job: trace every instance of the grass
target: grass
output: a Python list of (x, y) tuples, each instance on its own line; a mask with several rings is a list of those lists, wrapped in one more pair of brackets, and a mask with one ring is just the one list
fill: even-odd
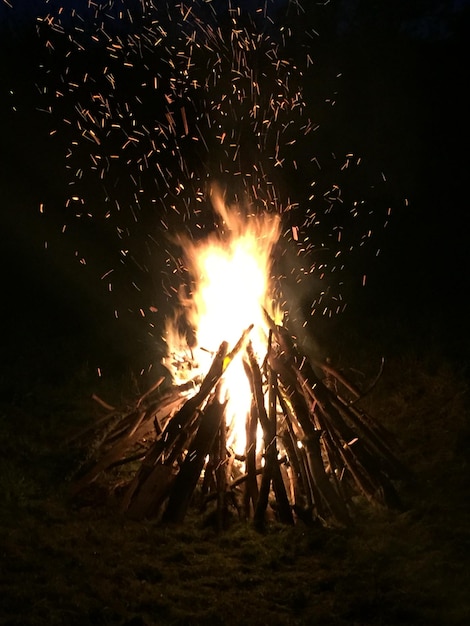
[[(340, 529), (270, 526), (265, 534), (257, 534), (250, 525), (235, 522), (227, 532), (219, 535), (195, 513), (182, 527), (166, 527), (150, 521), (136, 523), (118, 514), (112, 506), (76, 507), (68, 498), (68, 480), (77, 460), (63, 442), (70, 434), (94, 417), (90, 395), (95, 390), (111, 401), (122, 401), (122, 381), (98, 381), (86, 364), (67, 379), (24, 381), (21, 377), (0, 408), (0, 497), (1, 503), (0, 526), (0, 623), (6, 625), (144, 625), (251, 624), (344, 626), (348, 625), (457, 626), (470, 622), (469, 571), (468, 445), (470, 440), (468, 386), (463, 369), (430, 348), (419, 353), (414, 349), (394, 351), (379, 383), (363, 401), (363, 406), (398, 435), (402, 457), (414, 471), (414, 481), (400, 487), (405, 506), (402, 512), (384, 511), (359, 502), (354, 528)], [(376, 367), (376, 355), (366, 350), (353, 352), (366, 376)]]

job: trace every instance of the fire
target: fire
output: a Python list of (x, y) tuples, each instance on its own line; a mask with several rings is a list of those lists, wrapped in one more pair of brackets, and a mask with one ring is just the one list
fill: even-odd
[[(229, 350), (233, 348), (246, 329), (253, 326), (249, 336), (259, 361), (263, 360), (267, 347), (268, 329), (264, 320), (263, 308), (267, 309), (272, 316), (276, 317), (271, 297), (271, 254), (280, 234), (280, 222), (278, 214), (243, 215), (239, 207), (227, 207), (219, 194), (213, 194), (213, 207), (222, 221), (221, 228), (205, 240), (199, 242), (180, 240), (187, 268), (192, 279), (193, 287), (191, 297), (182, 301), (185, 317), (194, 332), (196, 345), (191, 348), (188, 364), (188, 347), (171, 324), (167, 329), (167, 341), (172, 358), (173, 374), (179, 380), (188, 376), (188, 365), (191, 376), (207, 373), (214, 355), (223, 340), (228, 342)], [(244, 453), (246, 417), (251, 405), (251, 391), (243, 364), (243, 356), (240, 352), (224, 373), (222, 392), (227, 402), (227, 422), (230, 434), (229, 442), (237, 453)]]

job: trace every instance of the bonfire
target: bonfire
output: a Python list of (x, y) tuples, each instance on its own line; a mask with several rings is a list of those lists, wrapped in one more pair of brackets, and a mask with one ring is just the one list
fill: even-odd
[[(168, 349), (164, 364), (169, 371), (130, 406), (114, 408), (95, 395), (95, 400), (107, 411), (82, 437), (95, 440), (94, 454), (73, 482), (74, 495), (83, 494), (93, 483), (105, 480), (118, 498), (121, 509), (134, 519), (155, 518), (164, 522), (182, 523), (192, 505), (215, 517), (219, 528), (226, 527), (231, 517), (252, 521), (261, 530), (270, 518), (289, 525), (298, 522), (349, 525), (354, 518), (354, 503), (361, 498), (385, 506), (396, 506), (399, 501), (395, 483), (408, 474), (395, 452), (394, 436), (357, 405), (365, 393), (327, 362), (320, 362), (304, 355), (283, 324), (283, 310), (275, 298), (270, 276), (273, 250), (281, 232), (279, 215), (242, 213), (239, 208), (227, 207), (221, 196), (213, 193), (213, 205), (218, 218), (214, 234), (201, 242), (179, 239), (191, 280), (191, 288), (178, 300), (175, 317), (167, 323), (166, 334)], [(115, 468), (129, 467), (125, 482)]]

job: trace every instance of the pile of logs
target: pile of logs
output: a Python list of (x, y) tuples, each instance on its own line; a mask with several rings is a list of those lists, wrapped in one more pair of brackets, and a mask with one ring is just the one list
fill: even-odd
[[(307, 522), (320, 521), (327, 524), (348, 525), (352, 522), (355, 497), (361, 496), (372, 502), (394, 507), (399, 503), (395, 482), (407, 477), (408, 471), (394, 452), (394, 437), (357, 406), (362, 392), (328, 363), (313, 363), (300, 353), (285, 329), (277, 325), (265, 314), (270, 330), (267, 354), (263, 364), (258, 363), (249, 339), (251, 327), (245, 331), (236, 346), (229, 353), (227, 342), (222, 343), (206, 376), (179, 386), (173, 385), (162, 391), (162, 378), (131, 407), (121, 411), (108, 407), (107, 413), (86, 435), (95, 441), (94, 455), (73, 482), (73, 492), (78, 495), (103, 476), (111, 476), (116, 467), (128, 466), (134, 468), (126, 484), (119, 489), (121, 509), (135, 519), (156, 518), (166, 522), (183, 522), (192, 502), (198, 501), (201, 509), (213, 511), (219, 528), (226, 527), (230, 513), (236, 512), (241, 519), (252, 519), (256, 527), (262, 529), (269, 517), (290, 525), (299, 519)], [(251, 409), (246, 418), (246, 445), (244, 457), (236, 456), (227, 446), (226, 402), (220, 400), (219, 387), (225, 371), (237, 354), (241, 354), (252, 393)], [(257, 442), (258, 423), (262, 429), (262, 447)]]

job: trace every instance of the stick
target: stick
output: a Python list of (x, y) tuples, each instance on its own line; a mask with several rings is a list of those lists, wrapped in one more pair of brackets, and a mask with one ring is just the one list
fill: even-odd
[[(177, 413), (168, 423), (161, 437), (155, 441), (143, 461), (141, 467), (127, 489), (123, 502), (123, 508), (129, 510), (132, 506), (132, 500), (138, 497), (138, 493), (157, 465), (161, 463), (170, 464), (178, 455), (187, 440), (190, 426), (197, 418), (198, 410), (224, 372), (224, 362), (227, 352), (228, 343), (223, 341), (212, 363), (208, 373), (202, 382), (199, 391), (192, 397), (188, 399)], [(143, 508), (139, 506), (139, 511)]]
[[(258, 421), (256, 405), (252, 396), (251, 406), (246, 421), (246, 437), (245, 460), (245, 466), (247, 478), (244, 488), (243, 499), (243, 509), (245, 519), (250, 519), (251, 511), (255, 507), (259, 494), (257, 479), (256, 464), (257, 430), (257, 425)], [(244, 359), (243, 363), (246, 375), (250, 381), (251, 372), (248, 364)]]
[(201, 417), (197, 431), (174, 483), (162, 521), (167, 522), (179, 523), (183, 522), (191, 498), (208, 455), (212, 447), (224, 414), (226, 403), (220, 403), (215, 397), (204, 411)]
[(294, 523), (291, 506), (287, 494), (286, 487), (279, 464), (277, 462), (277, 402), (278, 390), (277, 375), (268, 363), (268, 382), (269, 386), (268, 391), (269, 420), (272, 425), (272, 430), (274, 435), (272, 455), (271, 463), (276, 463), (276, 469), (273, 473), (273, 488), (278, 506), (279, 518), (281, 523), (292, 524)]
[(283, 444), (287, 452), (290, 463), (292, 467), (294, 478), (294, 511), (305, 506), (311, 511), (313, 508), (313, 499), (310, 484), (299, 448), (297, 444), (298, 440), (294, 431), (290, 411), (288, 405), (279, 389), (278, 390), (278, 398), (285, 420), (286, 428), (282, 437)]
[(325, 470), (323, 462), (319, 440), (321, 432), (316, 430), (310, 416), (310, 410), (303, 396), (298, 390), (295, 379), (291, 371), (282, 365), (279, 359), (274, 362), (279, 371), (279, 375), (284, 387), (284, 394), (288, 397), (291, 404), (294, 408), (295, 415), (305, 435), (303, 443), (305, 447), (308, 470), (316, 488), (333, 515), (340, 524), (349, 525), (351, 521), (346, 505), (331, 484)]
[(273, 481), (273, 486), (279, 507), (280, 520), (285, 523), (293, 524), (293, 519), (284, 484), (277, 460), (275, 421), (271, 421), (265, 410), (261, 374), (252, 346), (248, 344), (247, 353), (251, 371), (250, 384), (255, 400), (258, 417), (262, 427), (265, 452), (265, 466), (262, 476), (258, 499), (255, 509), (254, 520), (255, 526), (261, 531), (264, 527), (264, 517), (268, 502), (271, 480)]
[(151, 394), (157, 389), (158, 389), (165, 379), (165, 376), (161, 376), (148, 391), (145, 392), (138, 400), (136, 404), (137, 409), (143, 401)]
[[(217, 509), (217, 529), (220, 533), (226, 527), (228, 519), (227, 498), (227, 477), (226, 454), (227, 449), (226, 442), (226, 426), (225, 419), (222, 419), (219, 425), (217, 444), (217, 464), (215, 472), (216, 477)], [(226, 416), (224, 412), (223, 417)]]
[(100, 398), (97, 394), (93, 393), (92, 395), (92, 399), (105, 409), (109, 411), (114, 411), (117, 409)]

